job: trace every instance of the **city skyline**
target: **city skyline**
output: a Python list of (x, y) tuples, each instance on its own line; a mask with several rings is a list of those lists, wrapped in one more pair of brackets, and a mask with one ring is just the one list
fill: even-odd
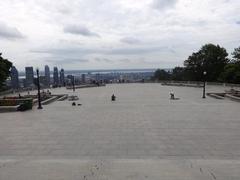
[[(12, 66), (10, 70), (10, 77), (9, 81), (11, 85), (10, 86), (14, 89), (18, 89), (23, 87), (28, 88), (28, 87), (33, 88), (37, 85), (36, 84), (37, 75), (33, 66), (29, 66), (25, 67), (25, 72), (21, 72), (19, 73), (18, 69), (14, 66)], [(48, 65), (45, 65), (44, 67), (44, 71), (42, 71), (39, 77), (40, 77), (40, 83), (41, 83), (43, 87), (47, 88), (51, 86), (51, 85), (60, 86), (65, 86), (65, 76), (63, 67), (59, 72), (57, 67), (53, 67), (53, 71), (50, 71), (50, 69)], [(52, 79), (53, 77), (53, 81), (52, 83)], [(24, 73), (24, 77), (23, 75)]]
[[(116, 70), (84, 71), (66, 71), (62, 68), (60, 69), (56, 66), (51, 68), (47, 65), (44, 66), (44, 71), (40, 71), (39, 76), (39, 81), (42, 88), (61, 87), (72, 85), (72, 78), (75, 77), (76, 84), (80, 84), (102, 82), (108, 83), (111, 82), (138, 82), (144, 79), (150, 79), (154, 73), (154, 69), (142, 69), (120, 70)], [(29, 66), (25, 67), (25, 72), (18, 72), (18, 69), (14, 66), (12, 66), (11, 71), (10, 77), (11, 77), (8, 81), (8, 86), (14, 89), (31, 88), (36, 88), (37, 76), (33, 66)], [(165, 70), (169, 73), (170, 71)], [(49, 70), (51, 69), (54, 71)]]
[(185, 0), (147, 0), (143, 1), (129, 0), (98, 1), (96, 0), (85, 1), (75, 0), (70, 3), (66, 0), (60, 1), (47, 1), (31, 0), (18, 1), (0, 1), (0, 14), (2, 19), (0, 21), (0, 49), (4, 56), (8, 58), (22, 72), (25, 66), (30, 64), (35, 67), (39, 67), (43, 64), (48, 64), (51, 66), (56, 66), (60, 64), (66, 69), (92, 69), (161, 68), (171, 68), (182, 65), (184, 60), (203, 45), (207, 43), (211, 43), (218, 44), (226, 48), (229, 54), (239, 46), (240, 38), (240, 16), (239, 14), (240, 2), (232, 0), (219, 0), (218, 2), (211, 0), (197, 0), (193, 1)]
[[(135, 68), (117, 69), (118, 68), (112, 69), (78, 69), (68, 70), (70, 69), (60, 68), (58, 66), (58, 69), (64, 69), (64, 72), (69, 75), (78, 73), (79, 74), (96, 73), (113, 72), (145, 72), (153, 72), (157, 70), (159, 68), (140, 68), (142, 69)], [(40, 75), (44, 75), (45, 77), (45, 66), (50, 66), (47, 65), (44, 66), (39, 68), (39, 71)], [(19, 76), (24, 76), (25, 78), (25, 68), (22, 72), (20, 69), (19, 74)], [(49, 67), (50, 76), (53, 77), (53, 75), (54, 69), (53, 71), (54, 66), (51, 66), (52, 67), (52, 71)], [(168, 71), (170, 71), (174, 68), (163, 68), (161, 69)], [(36, 73), (34, 70), (34, 75), (36, 75)], [(19, 70), (18, 67), (17, 69)]]

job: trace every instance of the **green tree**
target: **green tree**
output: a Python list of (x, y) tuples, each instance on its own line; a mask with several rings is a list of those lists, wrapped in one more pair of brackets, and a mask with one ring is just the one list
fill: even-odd
[(159, 80), (169, 80), (170, 78), (170, 74), (164, 70), (161, 69), (157, 69), (154, 74), (154, 79)]
[(221, 74), (220, 79), (222, 81), (230, 83), (240, 83), (240, 63), (231, 63), (227, 65), (226, 65), (224, 69), (224, 72)]
[(240, 47), (238, 48), (236, 48), (232, 54), (233, 58), (230, 63), (225, 66), (224, 70), (219, 79), (222, 81), (230, 83), (240, 83)]
[(236, 48), (235, 48), (233, 53), (232, 54), (233, 58), (233, 62), (239, 62), (240, 60), (240, 47)]
[(10, 68), (12, 67), (12, 63), (6, 59), (5, 60), (2, 56), (1, 57), (2, 53), (0, 53), (0, 91), (3, 87), (4, 83), (9, 76), (10, 74)]
[(175, 67), (172, 72), (171, 77), (172, 80), (181, 81), (187, 80), (186, 75), (186, 71), (184, 67)]
[(203, 79), (203, 72), (206, 71), (207, 75), (206, 80), (209, 81), (217, 81), (219, 77), (219, 75), (223, 72), (224, 68), (230, 60), (227, 58), (228, 54), (225, 48), (221, 47), (218, 45), (210, 44), (206, 44), (197, 52), (193, 53), (192, 55), (188, 57), (188, 59), (184, 61), (184, 64), (186, 68), (186, 72), (189, 79), (189, 80), (193, 80), (200, 81)]

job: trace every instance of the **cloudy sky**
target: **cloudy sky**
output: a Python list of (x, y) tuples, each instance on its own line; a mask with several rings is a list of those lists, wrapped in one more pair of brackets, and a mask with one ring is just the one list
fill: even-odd
[(197, 51), (204, 43), (214, 43), (225, 47), (229, 53), (235, 48), (240, 46), (240, 0), (123, 0), (20, 0), (2, 0), (0, 3), (0, 52), (2, 52), (4, 58), (10, 59), (19, 70), (23, 70), (25, 66), (32, 66), (42, 68), (46, 63), (51, 67), (56, 65), (60, 68), (71, 69), (108, 69), (131, 68), (170, 68), (178, 65), (182, 65), (184, 60), (194, 51)]

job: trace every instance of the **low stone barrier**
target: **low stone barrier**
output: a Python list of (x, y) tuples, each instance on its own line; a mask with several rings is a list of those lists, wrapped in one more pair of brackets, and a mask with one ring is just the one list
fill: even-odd
[[(188, 86), (188, 84), (191, 88), (191, 85), (196, 85), (200, 87), (203, 86), (203, 82), (201, 81), (173, 81), (165, 80), (167, 81), (162, 80), (158, 80), (153, 82), (156, 83), (162, 83), (163, 85), (167, 84), (169, 85)], [(217, 86), (232, 87), (240, 88), (240, 84), (223, 83), (219, 82), (206, 82), (206, 85)], [(149, 83), (152, 83), (153, 81), (149, 81)]]
[(21, 111), (26, 111), (24, 110), (32, 109), (33, 103), (33, 99), (31, 98), (20, 98), (12, 97), (8, 97), (6, 98), (0, 99), (0, 108), (7, 110), (6, 109), (12, 110), (13, 109)]
[(231, 99), (232, 100), (240, 102), (240, 97), (234, 96), (235, 95), (226, 94), (225, 96)]
[(42, 105), (46, 105), (49, 104), (54, 101), (58, 98), (58, 96), (54, 96), (50, 98), (43, 101), (42, 100)]
[[(77, 85), (76, 84), (75, 89), (86, 88), (97, 87), (101, 86), (105, 86), (105, 84), (88, 84), (86, 85)], [(67, 86), (66, 89), (73, 89), (73, 87), (71, 86)]]
[(63, 101), (67, 99), (68, 97), (68, 95), (61, 95), (61, 97), (56, 100), (59, 101)]
[(14, 106), (0, 106), (0, 112), (13, 112), (18, 111), (18, 110), (20, 106), (21, 105), (18, 105)]
[(200, 84), (192, 84), (178, 83), (162, 83), (163, 86), (173, 86), (188, 87), (192, 87), (201, 88), (204, 87)]
[(222, 96), (221, 97), (222, 93), (221, 95), (216, 93), (207, 93), (208, 96), (218, 99), (224, 99), (224, 95)]

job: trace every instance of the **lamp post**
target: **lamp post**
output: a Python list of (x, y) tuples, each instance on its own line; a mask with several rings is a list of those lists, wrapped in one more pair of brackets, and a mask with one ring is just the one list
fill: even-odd
[(205, 94), (206, 80), (206, 76), (207, 72), (205, 70), (203, 73), (203, 94), (202, 98), (206, 98)]
[(75, 77), (73, 75), (72, 79), (73, 91), (74, 93), (75, 91)]
[(40, 87), (39, 74), (39, 69), (38, 68), (36, 69), (37, 75), (37, 81), (38, 95), (38, 109), (42, 109), (41, 101), (40, 92)]

